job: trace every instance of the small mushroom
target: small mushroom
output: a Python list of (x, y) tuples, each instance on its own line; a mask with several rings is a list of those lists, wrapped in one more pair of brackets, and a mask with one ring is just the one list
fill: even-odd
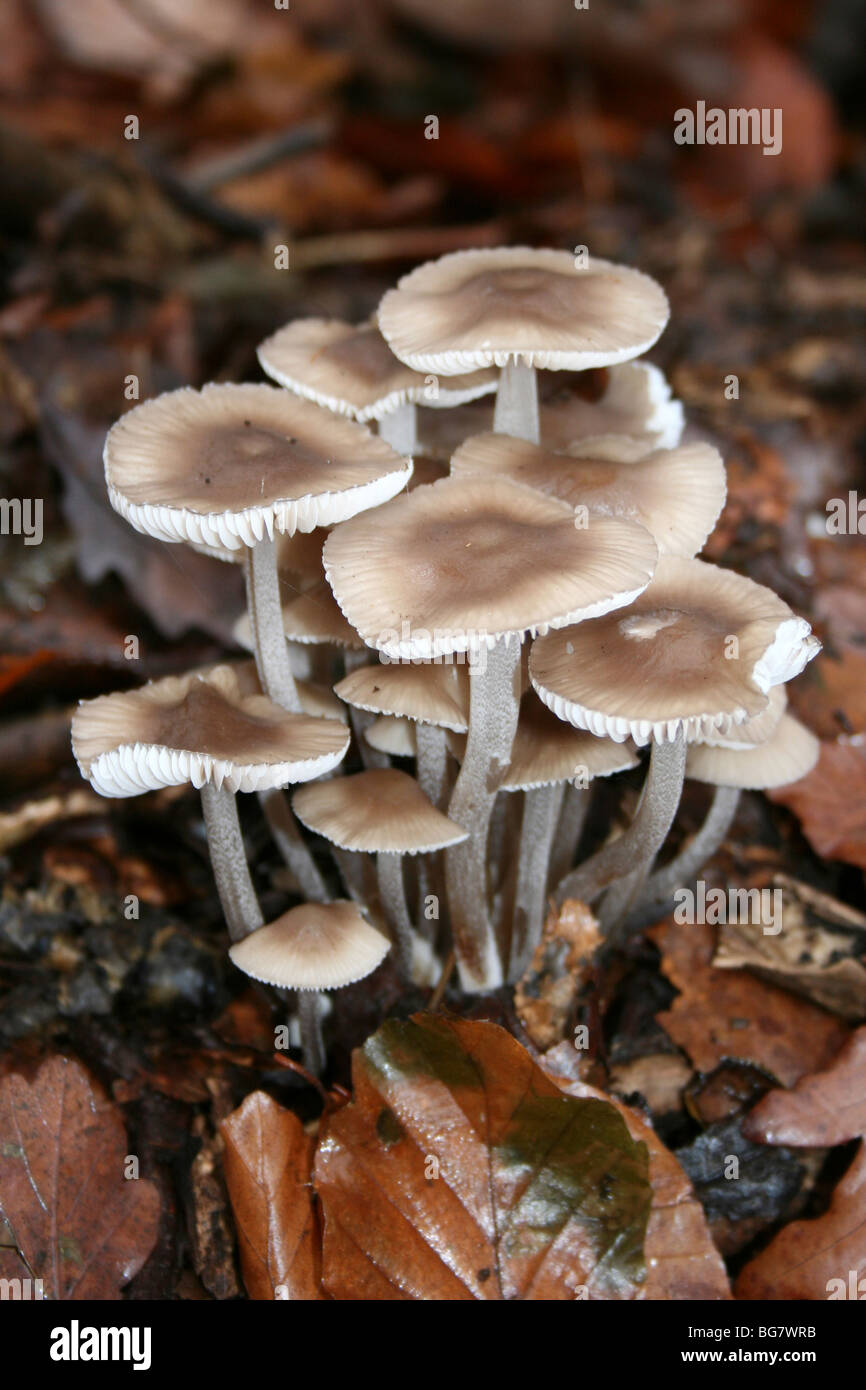
[(659, 337), (670, 315), (667, 298), (659, 285), (641, 272), (590, 257), (584, 265), (568, 252), (520, 247), (455, 252), (414, 269), (384, 296), (378, 311), (379, 328), (397, 357), (418, 371), (452, 374), (495, 365), (501, 368), (493, 430), (538, 442), (539, 428), (535, 369), (582, 370), (624, 362), (645, 352)]
[(565, 504), (505, 479), (449, 478), (396, 499), (369, 517), (357, 517), (332, 531), (323, 552), (326, 573), (341, 609), (366, 642), (395, 661), (434, 660), (459, 652), (470, 658), (470, 719), (466, 754), (449, 807), (449, 817), (472, 830), (470, 840), (445, 854), (449, 906), (461, 981), (466, 989), (490, 989), (503, 982), (502, 966), (487, 905), (486, 852), (489, 822), (499, 777), (509, 760), (518, 714), (521, 640), (525, 636), (626, 605), (647, 586), (658, 554), (654, 540), (642, 526), (622, 519), (594, 516), (588, 529), (575, 529), (572, 511)]
[(270, 923), (260, 927), (230, 948), (229, 954), (236, 966), (254, 979), (273, 986), (301, 991), (321, 991), (345, 987), (369, 975), (381, 964), (391, 947), (391, 941), (366, 920), (355, 904), (339, 900), (322, 903), (304, 903), (287, 911)]
[(301, 788), (292, 800), (297, 817), (310, 829), (347, 852), (375, 854), (379, 889), (388, 924), (395, 934), (403, 967), (414, 974), (430, 965), (428, 942), (415, 930), (407, 904), (400, 856), (430, 853), (451, 846), (466, 838), (467, 832), (433, 807), (410, 775), (395, 769), (375, 769)]
[(481, 370), (443, 383), (432, 383), (396, 358), (374, 323), (354, 325), (338, 320), (307, 318), (291, 322), (260, 344), (257, 355), (264, 372), (283, 386), (325, 408), (363, 423), (378, 420), (379, 434), (400, 454), (413, 456), (416, 445), (416, 403), (445, 407), (468, 401), (496, 390), (496, 373)]

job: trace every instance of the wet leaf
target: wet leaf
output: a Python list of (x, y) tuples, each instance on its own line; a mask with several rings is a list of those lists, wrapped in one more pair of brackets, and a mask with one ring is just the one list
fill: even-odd
[(53, 1299), (117, 1299), (121, 1288), (140, 1270), (155, 1243), (160, 1205), (156, 1186), (144, 1178), (125, 1179), (128, 1144), (120, 1113), (104, 1096), (94, 1079), (75, 1061), (57, 1056), (42, 1065), (32, 1085), (17, 1073), (6, 1077), (0, 1085), (0, 1208), (33, 1275), (43, 1279), (46, 1296)]
[(321, 1299), (319, 1239), (310, 1183), (311, 1143), (296, 1115), (280, 1106), (262, 1091), (250, 1094), (243, 1103), (220, 1127), (225, 1146), (224, 1171), (237, 1227), (243, 1276), (250, 1297), (259, 1300), (287, 1299), (309, 1301)]
[(773, 1090), (750, 1112), (745, 1128), (751, 1139), (768, 1144), (809, 1145), (835, 1145), (866, 1135), (866, 1026), (853, 1034), (827, 1069), (802, 1078), (791, 1091)]
[(607, 1100), (566, 1097), (517, 1042), (496, 1025), (417, 1014), (409, 1022), (388, 1021), (353, 1058), (354, 1102), (325, 1121), (315, 1165), (315, 1180), (324, 1211), (324, 1284), (339, 1299), (533, 1300), (626, 1299), (637, 1297), (644, 1275), (643, 1242), (650, 1201), (646, 1147), (633, 1142), (621, 1117)]

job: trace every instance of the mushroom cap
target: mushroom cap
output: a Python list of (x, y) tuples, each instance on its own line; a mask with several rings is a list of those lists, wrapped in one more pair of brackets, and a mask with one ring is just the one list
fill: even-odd
[(616, 462), (566, 455), (512, 436), (490, 433), (466, 440), (451, 459), (452, 476), (504, 476), (566, 502), (571, 507), (585, 506), (592, 512), (626, 518), (642, 524), (655, 538), (660, 554), (694, 556), (704, 545), (722, 511), (726, 495), (725, 469), (719, 452), (709, 444), (697, 443), (651, 453), (636, 462)]
[(630, 736), (638, 743), (673, 740), (682, 728), (688, 740), (702, 739), (716, 731), (723, 733), (767, 709), (769, 688), (796, 676), (821, 647), (803, 619), (797, 618), (776, 594), (744, 577), (698, 560), (667, 556), (660, 559), (653, 581), (627, 612), (614, 614), (542, 637), (531, 647), (529, 667), (532, 684), (543, 700), (562, 720), (621, 741)]
[(737, 725), (727, 735), (714, 730), (701, 740), (701, 744), (746, 751), (768, 741), (774, 734), (787, 707), (788, 699), (785, 684), (780, 684), (772, 687), (767, 693), (767, 703), (766, 708), (754, 716)]
[(356, 708), (382, 715), (391, 715), (431, 724), (464, 734), (469, 728), (469, 673), (466, 664), (423, 662), (413, 664), (401, 663), (378, 663), (358, 668), (342, 679), (333, 689), (340, 698)]
[(774, 731), (767, 740), (750, 747), (695, 743), (690, 745), (687, 754), (686, 777), (713, 785), (753, 790), (762, 790), (784, 786), (799, 780), (810, 772), (817, 762), (820, 751), (820, 742), (806, 727), (791, 715), (783, 712)]
[(503, 773), (499, 786), (502, 791), (528, 790), (569, 780), (581, 774), (588, 780), (609, 775), (636, 766), (639, 760), (633, 746), (628, 743), (618, 743), (575, 728), (557, 718), (538, 698), (533, 692), (529, 691), (522, 698), (517, 729), (508, 766)]
[(373, 769), (301, 788), (293, 797), (294, 810), (303, 824), (339, 847), (351, 851), (413, 854), (434, 851), (459, 843), (467, 838), (467, 833), (435, 808), (411, 776), (396, 769)]
[(393, 716), (379, 716), (366, 729), (363, 736), (370, 747), (391, 756), (398, 757), (414, 757), (418, 754), (413, 723), (409, 719)]
[(566, 504), (503, 478), (447, 478), (407, 494), (365, 517), (357, 517), (332, 532), (323, 551), (326, 574), (342, 611), (367, 644), (397, 659), (432, 658), (450, 652), (478, 651), (503, 639), (579, 621), (627, 604), (647, 586), (657, 558), (657, 546), (645, 528), (625, 519), (595, 516), (587, 529), (576, 529), (572, 511)]
[[(318, 527), (309, 532), (279, 533), (275, 536), (276, 562), (278, 571), (282, 579), (296, 589), (305, 591), (323, 578), (321, 555), (323, 545), (328, 533), (328, 528)], [(247, 553), (247, 546), (231, 551), (221, 544), (213, 545), (196, 542), (189, 542), (194, 550), (227, 563), (243, 563)]]
[(236, 966), (253, 978), (271, 985), (299, 990), (323, 990), (344, 987), (371, 974), (387, 955), (392, 943), (365, 919), (354, 903), (340, 900), (326, 903), (305, 903), (291, 909), (273, 921), (257, 929), (230, 948), (229, 955)]
[(421, 403), (437, 408), (469, 401), (496, 390), (496, 374), (491, 371), (479, 371), (435, 386), (396, 358), (374, 323), (354, 325), (336, 319), (306, 318), (293, 321), (265, 340), (258, 349), (259, 362), (267, 375), (291, 391), (331, 411), (351, 417), (360, 422), (379, 420), (407, 403)]
[[(335, 719), (345, 724), (349, 721), (345, 706), (328, 687), (312, 681), (295, 677), (295, 685), (303, 713), (316, 717)], [(255, 661), (245, 659), (219, 665), (232, 672), (236, 685), (237, 692), (241, 695), (253, 694), (260, 695), (264, 694)], [(196, 674), (205, 676), (219, 667), (213, 664), (197, 670)]]
[(642, 272), (593, 258), (579, 270), (571, 252), (520, 247), (459, 251), (422, 265), (405, 276), (384, 297), (377, 312), (380, 329), (397, 357), (415, 369), (449, 375), (514, 361), (541, 368), (579, 370), (621, 362), (640, 355), (656, 342), (667, 322), (670, 308), (662, 288)]
[(351, 742), (348, 730), (337, 720), (287, 712), (261, 694), (242, 693), (239, 677), (231, 666), (219, 666), (208, 671), (154, 681), (137, 690), (113, 694), (81, 702), (72, 720), (72, 745), (81, 773), (101, 795), (123, 797), (188, 782), (198, 788), (209, 782), (234, 792), (261, 790), (309, 780), (334, 768), (343, 758)]
[[(281, 605), (283, 631), (288, 639), (304, 645), (331, 644), (346, 648), (363, 649), (365, 644), (343, 615), (328, 585), (323, 580), (312, 589), (293, 596)], [(248, 651), (254, 650), (250, 615), (244, 612), (234, 625), (233, 634), (236, 641)]]
[(107, 435), (104, 453), (105, 473), (111, 505), (139, 530), (166, 541), (189, 541), (234, 551), (280, 532), (308, 531), (344, 519), (393, 497), (411, 477), (411, 463), (356, 422), (337, 418), (276, 387), (259, 384), (209, 384), (200, 391), (188, 388), (166, 393), (133, 408), (116, 422)]

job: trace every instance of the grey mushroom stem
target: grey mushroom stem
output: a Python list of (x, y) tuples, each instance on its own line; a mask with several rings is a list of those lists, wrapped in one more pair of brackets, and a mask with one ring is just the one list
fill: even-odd
[(592, 793), (591, 786), (581, 787), (572, 782), (566, 786), (562, 805), (551, 851), (548, 882), (555, 886), (573, 868), (578, 847), (586, 821)]
[(276, 559), (276, 542), (266, 537), (247, 551), (245, 570), (247, 598), (257, 670), (262, 687), (271, 700), (296, 714), (302, 710), (290, 664), (288, 647), (283, 628), (279, 581)]
[(481, 992), (499, 987), (504, 982), (503, 965), (497, 943), (488, 896), (487, 873), (487, 846), (489, 823), (502, 773), (509, 761), (518, 719), (520, 675), (520, 640), (499, 639), (487, 653), (486, 668), (470, 666), (470, 707), (469, 730), (463, 762), (448, 808), (448, 817), (470, 834), (468, 839), (445, 850), (446, 885), (452, 933), (462, 987), (468, 992)]
[(665, 840), (678, 808), (685, 772), (686, 746), (684, 734), (682, 729), (672, 742), (653, 742), (649, 767), (639, 805), (632, 824), (618, 839), (606, 845), (577, 869), (565, 877), (557, 886), (555, 897), (558, 906), (571, 897), (590, 906), (610, 884), (624, 876), (628, 877), (645, 867), (649, 868)]
[(313, 1075), (320, 1076), (324, 1071), (326, 1059), (322, 1028), (322, 1020), (324, 1009), (324, 997), (322, 992), (314, 990), (297, 990), (297, 1010), (300, 1029), (304, 1064)]
[(494, 412), (494, 431), (527, 440), (533, 443), (539, 443), (539, 414), (536, 372), (535, 368), (510, 361), (501, 369)]
[(691, 883), (704, 865), (719, 849), (735, 818), (740, 796), (740, 788), (720, 787), (715, 788), (709, 810), (701, 827), (675, 858), (652, 875), (647, 885), (647, 898), (653, 906), (667, 903), (677, 889)]
[(258, 798), (275, 843), (282, 857), (295, 879), (304, 901), (325, 902), (329, 896), (326, 885), (309, 849), (301, 835), (293, 813), (282, 790), (274, 788), (258, 793)]
[(414, 454), (417, 446), (416, 427), (416, 405), (410, 402), (402, 405), (379, 421), (378, 436), (384, 440), (399, 454), (410, 457)]
[(541, 937), (545, 916), (546, 894), (551, 848), (564, 793), (564, 784), (560, 783), (529, 789), (525, 792), (512, 928), (509, 979), (512, 983), (520, 979), (530, 962)]
[(416, 722), (414, 726), (417, 754), (416, 766), (418, 782), (422, 790), (435, 807), (441, 811), (445, 810), (449, 793), (448, 753), (446, 730), (431, 724)]
[(408, 906), (405, 889), (402, 856), (397, 853), (379, 852), (376, 857), (376, 869), (382, 906), (388, 925), (393, 931), (397, 941), (399, 966), (408, 977), (411, 973), (417, 937)]
[(224, 787), (218, 788), (208, 781), (201, 787), (201, 798), (211, 862), (219, 896), (231, 940), (237, 942), (262, 925), (264, 920), (248, 868), (239, 822), (235, 795)]

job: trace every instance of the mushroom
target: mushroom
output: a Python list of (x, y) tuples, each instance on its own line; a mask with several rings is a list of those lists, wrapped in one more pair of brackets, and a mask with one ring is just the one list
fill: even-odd
[(154, 681), (137, 690), (98, 697), (80, 704), (72, 722), (72, 747), (82, 774), (101, 795), (123, 797), (189, 782), (200, 790), (213, 870), (230, 935), (236, 942), (263, 922), (247, 866), (235, 803), (235, 793), (261, 791), (317, 777), (337, 766), (349, 747), (349, 732), (339, 721), (288, 712), (263, 695), (241, 693), (237, 673), (226, 665), (206, 672)]
[(590, 257), (583, 266), (570, 252), (520, 247), (455, 252), (414, 269), (383, 297), (378, 313), (379, 328), (398, 358), (417, 370), (449, 375), (495, 365), (501, 368), (493, 430), (538, 442), (539, 427), (535, 369), (580, 370), (620, 363), (638, 356), (654, 344), (667, 323), (670, 307), (661, 286), (641, 272)]
[(237, 967), (256, 980), (273, 986), (301, 991), (321, 991), (345, 987), (369, 975), (381, 964), (391, 947), (391, 941), (366, 920), (354, 903), (338, 900), (324, 903), (304, 903), (287, 911), (270, 923), (259, 928), (230, 948), (229, 955)]
[(391, 757), (417, 758), (417, 746), (413, 724), (409, 720), (393, 716), (378, 716), (367, 728), (364, 736), (371, 747)]
[(362, 422), (378, 421), (380, 435), (400, 454), (413, 456), (416, 445), (416, 404), (420, 402), (435, 407), (453, 406), (496, 390), (496, 375), (491, 371), (479, 371), (435, 385), (397, 359), (373, 322), (356, 325), (333, 319), (307, 318), (291, 322), (260, 344), (257, 355), (265, 373), (285, 387), (329, 410)]
[(199, 391), (186, 388), (161, 395), (129, 410), (110, 430), (105, 445), (105, 471), (111, 505), (137, 529), (169, 542), (186, 541), (245, 552), (248, 603), (257, 661), (264, 689), (273, 700), (294, 712), (300, 711), (281, 623), (275, 535), (310, 530), (343, 519), (396, 495), (411, 474), (411, 464), (357, 423), (325, 414), (313, 405), (267, 385), (210, 384)]
[(526, 634), (561, 626), (628, 604), (649, 582), (657, 556), (656, 544), (645, 529), (632, 521), (594, 515), (588, 529), (576, 530), (572, 512), (565, 504), (505, 479), (449, 478), (396, 499), (370, 517), (357, 517), (333, 530), (323, 550), (326, 574), (342, 610), (367, 643), (394, 660), (431, 660), (466, 652), (470, 665), (470, 720), (466, 754), (449, 806), (449, 817), (472, 831), (469, 840), (445, 854), (449, 911), (462, 984), (468, 991), (495, 988), (503, 981), (502, 966), (487, 905), (486, 852), (489, 821), (500, 773), (509, 761), (518, 712), (521, 641)]
[(452, 476), (504, 476), (558, 498), (574, 508), (633, 519), (647, 528), (656, 540), (660, 553), (692, 557), (703, 547), (721, 512), (726, 498), (725, 468), (719, 452), (709, 444), (699, 443), (653, 452), (634, 462), (616, 462), (572, 456), (505, 435), (487, 434), (467, 439), (454, 455), (451, 465)]
[(638, 811), (630, 829), (558, 884), (557, 901), (573, 896), (589, 904), (619, 875), (633, 876), (632, 885), (649, 872), (677, 811), (685, 770), (686, 742), (724, 734), (767, 708), (770, 688), (793, 678), (821, 648), (804, 619), (797, 618), (778, 596), (747, 578), (695, 559), (662, 556), (652, 581), (626, 614), (610, 615), (538, 638), (530, 653), (529, 672), (534, 689), (560, 719), (618, 741), (630, 737), (639, 744), (653, 743), (649, 769)]
[(431, 966), (429, 945), (412, 924), (406, 898), (401, 856), (430, 853), (464, 841), (468, 833), (432, 805), (411, 776), (395, 769), (374, 769), (299, 789), (292, 802), (298, 818), (310, 829), (345, 851), (375, 854), (380, 895), (388, 924), (395, 934), (403, 967), (414, 977)]

